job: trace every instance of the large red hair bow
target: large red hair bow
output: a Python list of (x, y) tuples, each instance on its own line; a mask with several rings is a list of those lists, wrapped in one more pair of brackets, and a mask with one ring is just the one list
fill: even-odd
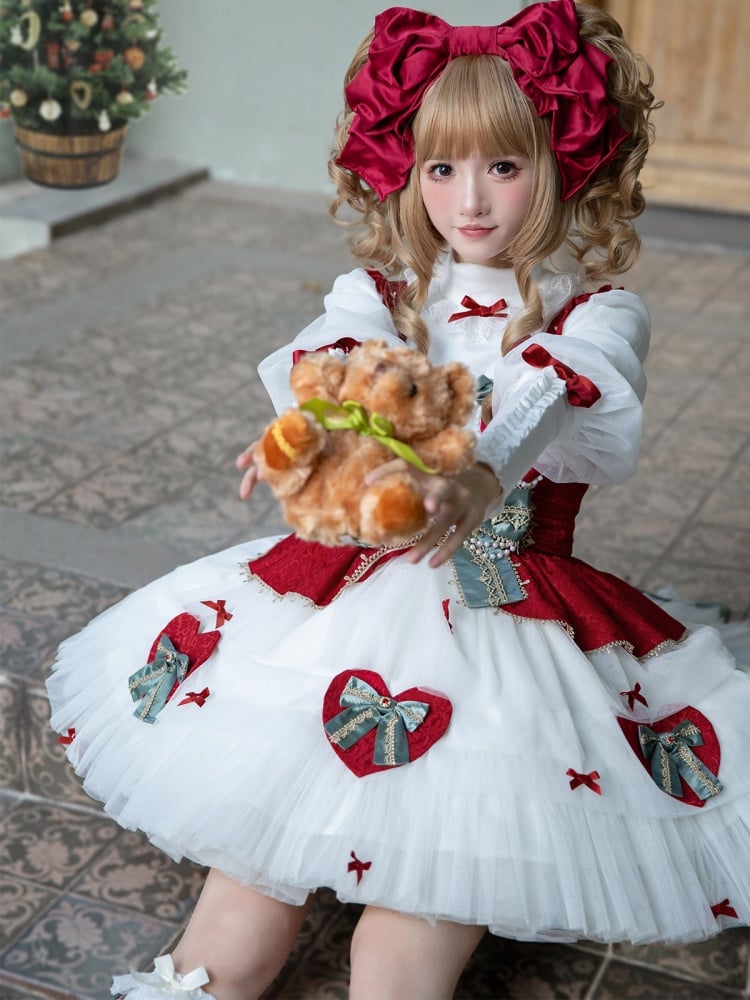
[(367, 62), (346, 87), (347, 100), (355, 115), (338, 162), (358, 175), (384, 200), (387, 195), (404, 187), (415, 160), (410, 124), (426, 93), (452, 59), (463, 55), (494, 54), (507, 61), (522, 92), (531, 100), (539, 116), (550, 118), (551, 144), (562, 180), (562, 200), (572, 197), (614, 154), (628, 133), (618, 121), (616, 106), (607, 95), (607, 70), (612, 58), (581, 38), (574, 0), (552, 0), (526, 8), (499, 26), (454, 27), (434, 15), (396, 6), (377, 16)]

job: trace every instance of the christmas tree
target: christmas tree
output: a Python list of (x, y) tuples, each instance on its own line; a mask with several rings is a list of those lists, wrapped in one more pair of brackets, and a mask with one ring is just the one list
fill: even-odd
[(12, 117), (18, 126), (37, 131), (64, 135), (104, 132), (120, 127), (145, 112), (155, 98), (166, 91), (181, 93), (185, 88), (186, 72), (178, 68), (173, 51), (163, 45), (155, 0), (0, 0), (0, 117)]

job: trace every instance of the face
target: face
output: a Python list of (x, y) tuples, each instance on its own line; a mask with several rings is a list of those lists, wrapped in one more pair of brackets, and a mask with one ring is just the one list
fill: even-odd
[(520, 156), (492, 157), (476, 154), (465, 159), (427, 160), (420, 169), (421, 193), (426, 210), (433, 225), (450, 247), (456, 261), (502, 267), (512, 264), (507, 253), (508, 246), (522, 228), (530, 206), (533, 178), (533, 167), (530, 160)]

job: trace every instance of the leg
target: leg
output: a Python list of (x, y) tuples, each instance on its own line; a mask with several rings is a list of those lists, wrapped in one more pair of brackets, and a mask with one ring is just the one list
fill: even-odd
[(442, 921), (433, 926), (421, 919), (375, 907), (367, 907), (359, 921), (352, 940), (351, 959), (352, 968), (350, 1000), (405, 1000), (451, 1000), (463, 968), (485, 932), (485, 928)]
[(174, 962), (177, 972), (185, 974), (200, 966), (205, 966), (210, 979), (205, 989), (218, 1000), (253, 1000), (261, 995), (282, 968), (307, 914), (312, 897), (302, 907), (285, 904), (241, 885), (219, 872), (211, 870), (188, 926), (174, 953)]

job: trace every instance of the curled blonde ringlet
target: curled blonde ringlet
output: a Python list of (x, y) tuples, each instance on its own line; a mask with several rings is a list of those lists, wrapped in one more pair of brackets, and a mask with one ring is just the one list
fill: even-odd
[(634, 228), (634, 221), (645, 209), (645, 201), (639, 176), (654, 137), (651, 113), (663, 105), (657, 102), (652, 91), (653, 72), (641, 56), (634, 53), (625, 39), (619, 25), (611, 16), (586, 4), (577, 4), (581, 37), (612, 57), (609, 73), (609, 92), (611, 100), (617, 105), (620, 122), (631, 133), (619, 146), (615, 159), (574, 198), (576, 228), (571, 241), (591, 277), (625, 272), (634, 264), (640, 249), (640, 240)]
[[(388, 278), (401, 277), (408, 268), (414, 275), (399, 300), (393, 316), (396, 328), (422, 351), (429, 350), (429, 332), (421, 315), (437, 259), (447, 247), (429, 220), (422, 201), (419, 176), (421, 166), (429, 159), (460, 159), (474, 154), (522, 156), (532, 161), (534, 173), (529, 211), (524, 226), (508, 249), (524, 307), (507, 325), (502, 347), (503, 354), (543, 326), (542, 301), (532, 272), (566, 242), (591, 278), (620, 273), (632, 266), (640, 246), (632, 221), (643, 211), (644, 201), (638, 175), (653, 137), (648, 115), (655, 106), (651, 70), (625, 43), (619, 25), (609, 15), (585, 4), (576, 5), (582, 37), (612, 57), (609, 94), (629, 135), (621, 144), (614, 159), (572, 198), (562, 202), (559, 171), (551, 149), (548, 122), (538, 117), (532, 103), (519, 89), (505, 60), (495, 55), (462, 56), (451, 61), (427, 93), (412, 123), (416, 162), (405, 187), (382, 201), (357, 175), (337, 164), (353, 115), (347, 106), (340, 117), (328, 171), (338, 191), (330, 212), (337, 221), (356, 227), (350, 241), (352, 252), (364, 267), (377, 269)], [(346, 85), (367, 60), (371, 34), (358, 50), (347, 73)], [(341, 220), (337, 214), (347, 206), (355, 217)]]

